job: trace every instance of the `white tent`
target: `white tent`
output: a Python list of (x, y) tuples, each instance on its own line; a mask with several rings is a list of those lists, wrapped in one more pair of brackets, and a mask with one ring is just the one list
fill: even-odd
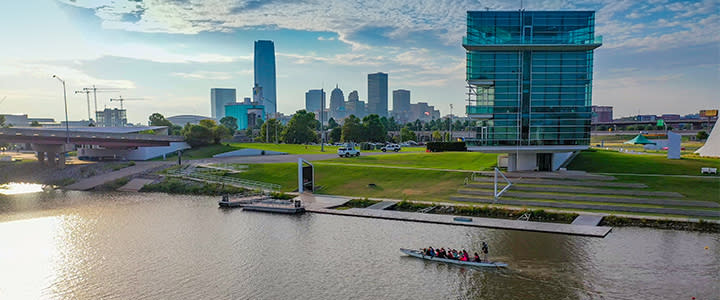
[(718, 118), (709, 136), (704, 145), (695, 152), (701, 156), (710, 157), (720, 157), (720, 118)]

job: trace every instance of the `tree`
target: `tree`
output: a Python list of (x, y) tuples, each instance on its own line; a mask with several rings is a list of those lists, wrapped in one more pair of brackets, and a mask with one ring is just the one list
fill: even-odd
[(282, 132), (282, 140), (286, 143), (298, 144), (314, 142), (318, 142), (319, 140), (317, 133), (315, 131), (316, 122), (314, 113), (303, 110), (300, 110), (296, 112), (288, 123), (286, 127)]
[(358, 119), (355, 115), (351, 115), (346, 118), (342, 126), (341, 135), (341, 140), (344, 142), (359, 142), (363, 141), (363, 127), (359, 118)]
[(149, 116), (149, 125), (152, 126), (164, 126), (171, 127), (172, 123), (163, 116), (162, 114), (158, 113), (154, 113)]
[(199, 125), (207, 128), (211, 129), (217, 126), (217, 123), (213, 120), (208, 119), (204, 119), (199, 122)]
[(186, 142), (193, 147), (208, 145), (214, 141), (214, 136), (211, 128), (199, 125), (193, 125), (188, 123), (183, 129), (183, 134), (186, 138)]
[(381, 118), (376, 114), (372, 114), (363, 118), (364, 137), (365, 137), (367, 141), (374, 142), (385, 142), (387, 135), (387, 131), (381, 122)]
[(230, 133), (230, 129), (229, 129), (223, 125), (219, 125), (212, 128), (211, 130), (213, 137), (213, 141), (215, 144), (219, 144), (222, 139), (231, 138), (232, 136)]
[(35, 120), (31, 122), (30, 127), (42, 127), (42, 125), (37, 121)]
[[(276, 119), (270, 119), (262, 125), (260, 129), (259, 141), (270, 143), (276, 141), (276, 135), (281, 140), (281, 133), (283, 130), (283, 125)], [(269, 140), (266, 139), (269, 138)]]
[(5, 127), (5, 116), (1, 115), (0, 116), (0, 127)]
[(411, 130), (410, 130), (409, 126), (404, 126), (400, 131), (400, 140), (401, 142), (413, 140), (414, 142), (416, 139), (416, 134)]
[(169, 135), (182, 135), (182, 129), (184, 128), (178, 125), (172, 124), (172, 125), (169, 129)]
[(432, 132), (432, 140), (435, 141), (440, 141), (442, 138), (442, 136), (440, 132), (436, 130)]
[(220, 124), (228, 128), (230, 132), (231, 135), (235, 135), (233, 134), (238, 130), (237, 119), (231, 116), (227, 116), (220, 119)]
[(705, 131), (699, 131), (696, 136), (697, 139), (700, 140), (706, 140), (709, 136), (709, 134)]
[(335, 127), (330, 131), (329, 138), (330, 143), (337, 143), (341, 141), (342, 139), (342, 128), (340, 127)]
[(333, 129), (339, 127), (339, 124), (331, 117), (328, 121), (328, 129)]

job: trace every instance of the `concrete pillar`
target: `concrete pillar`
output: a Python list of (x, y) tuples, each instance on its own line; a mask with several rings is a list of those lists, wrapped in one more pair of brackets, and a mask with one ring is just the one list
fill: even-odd
[(66, 161), (65, 153), (59, 153), (58, 156), (57, 167), (64, 170)]
[(525, 153), (522, 152), (518, 153), (508, 153), (508, 171), (534, 171), (537, 167), (537, 160), (536, 153)]
[(55, 165), (56, 167), (56, 159), (57, 153), (55, 152), (47, 152), (47, 158), (48, 166), (54, 167)]
[(45, 152), (39, 151), (37, 153), (37, 157), (38, 161), (42, 164), (44, 164), (45, 160)]

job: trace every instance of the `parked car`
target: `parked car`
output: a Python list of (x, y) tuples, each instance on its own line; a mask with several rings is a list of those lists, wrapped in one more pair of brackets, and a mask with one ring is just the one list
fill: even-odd
[(360, 150), (357, 148), (353, 146), (344, 146), (339, 148), (338, 149), (338, 155), (341, 157), (345, 157), (360, 156)]
[(384, 146), (381, 149), (382, 152), (392, 151), (399, 152), (401, 149), (400, 145), (396, 144), (388, 144)]

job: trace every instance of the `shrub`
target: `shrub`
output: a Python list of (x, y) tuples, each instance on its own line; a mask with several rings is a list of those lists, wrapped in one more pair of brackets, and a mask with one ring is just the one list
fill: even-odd
[(467, 148), (465, 142), (428, 142), (427, 145), (427, 149), (432, 152), (457, 151), (467, 151)]

